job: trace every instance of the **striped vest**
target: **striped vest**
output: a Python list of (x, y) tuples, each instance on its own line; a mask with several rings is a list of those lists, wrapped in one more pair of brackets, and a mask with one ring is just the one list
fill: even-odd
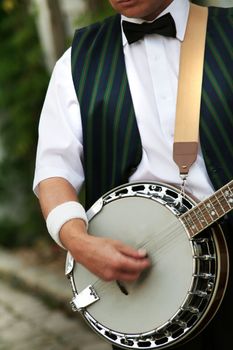
[[(86, 203), (86, 208), (90, 207), (94, 202), (106, 192), (114, 187), (126, 182), (140, 161), (142, 154), (142, 147), (126, 74), (120, 26), (120, 15), (116, 15), (104, 21), (76, 31), (72, 46), (72, 74), (75, 88), (80, 105), (83, 131), (84, 162)], [(213, 184), (216, 189), (232, 179), (233, 175), (233, 95), (232, 74), (233, 70), (232, 51), (233, 26), (232, 22), (233, 9), (209, 8), (206, 45), (201, 109), (200, 138), (208, 173)]]

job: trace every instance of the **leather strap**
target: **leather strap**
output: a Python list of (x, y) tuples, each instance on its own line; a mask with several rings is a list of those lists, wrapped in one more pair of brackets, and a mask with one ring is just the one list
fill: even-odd
[(173, 158), (178, 166), (181, 175), (187, 175), (191, 166), (196, 160), (198, 150), (199, 124), (201, 98), (203, 71), (205, 44), (208, 13), (208, 8), (190, 4), (190, 8), (189, 17), (184, 40), (181, 45), (180, 66), (177, 101), (176, 114), (175, 133), (173, 149)]

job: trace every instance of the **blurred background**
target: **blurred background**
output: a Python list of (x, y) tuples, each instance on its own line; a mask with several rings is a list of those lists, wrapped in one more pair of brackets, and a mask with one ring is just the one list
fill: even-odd
[(106, 15), (110, 10), (107, 1), (85, 0), (0, 0), (0, 36), (1, 40), (0, 59), (0, 201), (0, 245), (11, 248), (34, 245), (38, 242), (47, 238), (45, 227), (38, 205), (37, 199), (32, 192), (32, 185), (37, 137), (37, 131), (40, 112), (48, 83), (50, 74), (55, 62), (70, 44), (74, 29)]
[[(24, 269), (27, 263), (37, 265), (43, 264), (47, 268), (51, 262), (57, 261), (53, 273), (59, 269), (63, 275), (64, 252), (53, 243), (48, 234), (42, 217), (37, 199), (32, 192), (32, 183), (33, 179), (39, 117), (51, 72), (56, 61), (70, 45), (75, 28), (83, 26), (100, 19), (112, 13), (107, 0), (0, 0), (0, 297), (1, 295), (1, 284), (4, 274), (1, 269), (7, 259), (7, 269), (14, 256), (19, 259), (24, 258)], [(197, 4), (227, 7), (233, 6), (233, 0), (195, 0)], [(42, 346), (38, 347), (44, 349), (59, 349), (59, 347)], [(6, 350), (6, 346), (1, 345), (1, 331), (0, 333), (0, 350)], [(36, 347), (23, 346), (22, 349), (36, 349)], [(14, 348), (11, 344), (8, 349), (21, 349), (18, 345)], [(98, 349), (95, 345), (94, 350), (103, 350), (102, 346)], [(1, 298), (0, 300), (0, 313), (1, 311)], [(32, 254), (37, 256), (32, 258)], [(19, 287), (20, 283), (15, 286)]]

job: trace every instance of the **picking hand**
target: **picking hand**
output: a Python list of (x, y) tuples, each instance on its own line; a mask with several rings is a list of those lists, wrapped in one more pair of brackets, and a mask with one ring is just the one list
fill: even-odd
[[(97, 276), (106, 281), (120, 280), (121, 281), (133, 281), (138, 279), (143, 270), (150, 267), (150, 262), (145, 251), (143, 250), (137, 250), (119, 241), (108, 238), (102, 238), (89, 235), (85, 233), (84, 224), (80, 228), (80, 223), (76, 222), (71, 230), (71, 228), (69, 223), (65, 225), (65, 234), (63, 229), (60, 235), (63, 243), (70, 252), (75, 260), (80, 263)], [(76, 233), (75, 235), (74, 228), (76, 226)]]

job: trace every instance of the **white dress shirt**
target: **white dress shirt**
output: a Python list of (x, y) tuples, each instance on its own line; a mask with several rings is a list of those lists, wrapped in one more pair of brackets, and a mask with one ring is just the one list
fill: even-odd
[[(177, 30), (177, 38), (169, 38), (154, 34), (149, 35), (129, 46), (123, 32), (122, 38), (127, 74), (143, 149), (141, 161), (134, 174), (130, 177), (129, 181), (144, 181), (148, 180), (164, 182), (172, 184), (180, 184), (179, 170), (172, 157), (173, 151), (173, 144), (179, 65), (180, 47), (184, 37), (189, 11), (189, 0), (174, 0), (160, 15), (170, 12), (175, 21)], [(62, 177), (68, 180), (78, 193), (84, 181), (83, 162), (82, 130), (80, 109), (73, 83), (71, 73), (71, 49), (68, 49), (56, 64), (53, 71), (40, 118), (38, 145), (33, 189), (37, 194), (37, 187), (40, 181), (52, 177)], [(186, 186), (187, 191), (202, 200), (213, 193), (213, 189), (207, 173), (200, 147), (196, 161), (190, 170)], [(127, 20), (140, 23), (141, 19), (128, 19)]]

